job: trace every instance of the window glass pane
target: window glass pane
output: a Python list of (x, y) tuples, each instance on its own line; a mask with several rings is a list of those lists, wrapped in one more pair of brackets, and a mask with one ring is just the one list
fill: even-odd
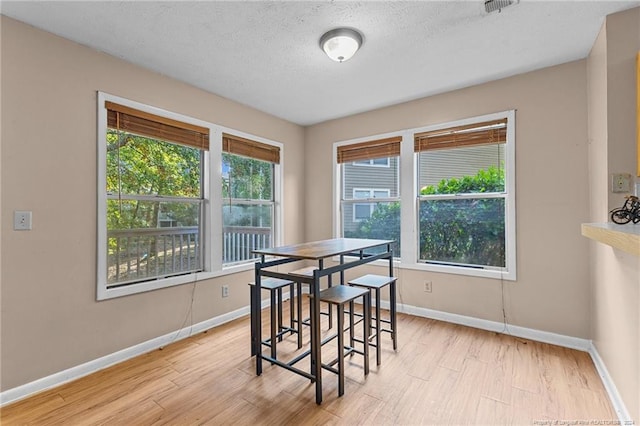
[(201, 200), (190, 202), (169, 202), (109, 199), (107, 203), (107, 285), (114, 285), (141, 281), (202, 270), (202, 256), (199, 229), (201, 213)]
[[(345, 203), (343, 209), (343, 234), (345, 238), (364, 238), (393, 240), (397, 243), (393, 244), (394, 257), (400, 257), (400, 202), (382, 203)], [(354, 208), (355, 210), (356, 220), (354, 220)]]
[(273, 200), (273, 163), (227, 153), (223, 153), (222, 160), (223, 190), (223, 197), (228, 198), (262, 200)]
[[(400, 228), (400, 201), (389, 203), (363, 203), (343, 202), (342, 207), (342, 235), (347, 238), (364, 238), (393, 240), (397, 243), (393, 246), (395, 258), (399, 256)], [(399, 157), (386, 158), (370, 160), (367, 164), (384, 164), (390, 167), (361, 167), (348, 162), (341, 164), (343, 197), (345, 201), (366, 198), (399, 198)]]
[(373, 159), (371, 163), (374, 165), (388, 166), (389, 164), (389, 158), (376, 158), (378, 159)]
[[(202, 202), (202, 153), (199, 149), (109, 129), (107, 133), (106, 182), (107, 198), (107, 286), (112, 287), (188, 273), (202, 270), (202, 253), (200, 233)], [(169, 197), (192, 198), (194, 201), (161, 201), (156, 197)]]
[(372, 209), (371, 210), (372, 205), (370, 204), (355, 204), (354, 207), (355, 216), (354, 219), (357, 220), (362, 220), (367, 219), (370, 217)]
[[(224, 153), (222, 166), (223, 182), (223, 207), (222, 211), (223, 223), (223, 263), (227, 264), (254, 260), (256, 256), (252, 254), (252, 250), (271, 247), (273, 243), (273, 216), (274, 212), (273, 191), (273, 179), (274, 167), (273, 163), (232, 154)], [(246, 200), (254, 200), (253, 204)]]
[(354, 190), (354, 198), (358, 199), (369, 198), (371, 195), (371, 191), (369, 190)]
[(435, 194), (504, 192), (504, 178), (505, 144), (495, 144), (493, 145), (474, 146), (441, 150), (424, 151), (419, 153), (419, 177), (418, 186), (421, 195)]
[(421, 200), (419, 214), (420, 227), (419, 260), (428, 262), (472, 265), (483, 265), (497, 267), (505, 267), (505, 203), (503, 198), (476, 198), (474, 199), (438, 200)]
[[(387, 190), (390, 192), (384, 197), (398, 197), (399, 180), (398, 166), (399, 160), (398, 156), (387, 159), (390, 163), (390, 167), (386, 168), (376, 167), (363, 167), (355, 165), (352, 163), (341, 163), (342, 170), (343, 188), (342, 194), (343, 199), (366, 198), (372, 196), (372, 189), (381, 190)], [(361, 196), (360, 190), (368, 195)]]
[(107, 133), (107, 192), (112, 194), (119, 193), (133, 195), (154, 195), (201, 198), (201, 151), (197, 149), (162, 141), (138, 136), (110, 129)]
[(227, 264), (251, 260), (258, 257), (252, 254), (252, 250), (271, 247), (273, 243), (272, 237), (273, 233), (273, 209), (271, 204), (261, 205), (236, 203), (230, 204), (226, 202), (223, 208), (223, 263)]

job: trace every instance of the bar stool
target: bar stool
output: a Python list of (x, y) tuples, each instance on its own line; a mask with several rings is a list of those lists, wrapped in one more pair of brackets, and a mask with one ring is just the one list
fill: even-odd
[[(396, 308), (396, 282), (397, 278), (386, 276), (369, 274), (357, 278), (348, 282), (349, 285), (366, 289), (370, 291), (375, 291), (375, 317), (371, 317), (375, 322), (375, 333), (370, 338), (375, 337), (375, 344), (371, 344), (376, 347), (376, 357), (377, 365), (381, 365), (381, 336), (382, 332), (387, 332), (391, 334), (393, 345), (393, 349), (397, 350)], [(381, 298), (381, 289), (388, 285), (390, 286), (390, 314), (388, 319), (382, 319), (380, 310)], [(389, 324), (389, 328), (382, 328), (381, 323)]]
[[(301, 327), (294, 328), (294, 309), (293, 305), (294, 295), (294, 281), (268, 277), (260, 280), (260, 289), (257, 288), (254, 282), (249, 283), (250, 289), (251, 307), (252, 311), (260, 315), (260, 307), (253, 306), (254, 296), (254, 291), (265, 290), (269, 290), (270, 294), (270, 338), (262, 340), (261, 344), (271, 348), (271, 357), (276, 359), (277, 355), (276, 349), (277, 341), (282, 341), (282, 336), (287, 333), (296, 333), (298, 336), (298, 348), (302, 348), (301, 335)], [(290, 321), (289, 326), (283, 326), (283, 312), (282, 289), (288, 285), (290, 288)], [(254, 355), (260, 350), (260, 346), (252, 348), (252, 355)], [(298, 304), (302, 303), (298, 299)]]
[[(300, 269), (289, 272), (288, 274), (292, 276), (313, 277), (313, 273), (318, 267), (305, 267)], [(322, 312), (321, 310), (321, 315), (328, 315), (329, 319), (329, 328), (333, 328), (333, 318), (331, 310), (327, 312)], [(299, 295), (303, 294), (302, 293), (302, 284), (299, 280), (297, 283), (297, 290)], [(309, 325), (309, 318), (305, 318), (307, 319), (302, 320), (303, 325)], [(298, 314), (298, 318), (301, 318), (301, 304), (298, 305), (299, 310)], [(308, 292), (311, 293), (311, 291)]]
[[(356, 353), (363, 355), (364, 359), (364, 374), (369, 375), (369, 346), (367, 343), (370, 330), (371, 295), (367, 289), (363, 289), (341, 285), (337, 285), (323, 290), (319, 293), (319, 300), (329, 304), (330, 311), (333, 305), (337, 306), (337, 333), (328, 337), (322, 341), (321, 345), (325, 344), (337, 337), (338, 345), (338, 354), (337, 358), (326, 364), (322, 363), (322, 368), (337, 374), (339, 379), (338, 390), (338, 396), (344, 395), (344, 359), (345, 355)], [(353, 315), (349, 315), (350, 321), (349, 329), (351, 334), (350, 343), (349, 347), (344, 345), (344, 316), (345, 312), (344, 308), (345, 304), (349, 303), (350, 312), (353, 312), (354, 304), (354, 300), (360, 297), (363, 297), (363, 351), (355, 349), (355, 343), (356, 339), (353, 336), (354, 322)], [(338, 364), (337, 370), (332, 366)]]

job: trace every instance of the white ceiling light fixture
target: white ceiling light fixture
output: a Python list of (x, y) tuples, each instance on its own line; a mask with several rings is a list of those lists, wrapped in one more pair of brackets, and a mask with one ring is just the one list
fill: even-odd
[(363, 37), (358, 31), (348, 28), (336, 28), (325, 33), (320, 39), (320, 48), (333, 60), (339, 62), (343, 62), (351, 58), (361, 46), (363, 42)]

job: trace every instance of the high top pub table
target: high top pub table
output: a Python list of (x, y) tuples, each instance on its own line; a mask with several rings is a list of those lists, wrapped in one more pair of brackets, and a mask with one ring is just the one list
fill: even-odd
[[(393, 276), (393, 254), (391, 245), (395, 241), (389, 240), (339, 238), (257, 250), (252, 252), (261, 256), (255, 265), (255, 284), (259, 289), (262, 277), (271, 277), (301, 282), (309, 284), (311, 297), (310, 317), (311, 337), (309, 349), (288, 362), (263, 354), (262, 347), (262, 329), (260, 309), (261, 301), (260, 291), (252, 292), (251, 315), (251, 353), (256, 356), (256, 375), (262, 375), (262, 361), (264, 360), (298, 374), (315, 382), (316, 396), (316, 404), (322, 404), (322, 371), (321, 352), (320, 307), (319, 295), (321, 278), (327, 277), (328, 285), (332, 286), (332, 275), (338, 273), (340, 278), (339, 284), (346, 284), (344, 280), (344, 271), (348, 269), (379, 260), (387, 260), (389, 276)], [(293, 275), (274, 271), (273, 267), (303, 260), (318, 262), (312, 276)], [(311, 367), (309, 372), (293, 366), (299, 361), (307, 356), (311, 356)], [(325, 268), (324, 260), (339, 256), (339, 261), (337, 265)]]

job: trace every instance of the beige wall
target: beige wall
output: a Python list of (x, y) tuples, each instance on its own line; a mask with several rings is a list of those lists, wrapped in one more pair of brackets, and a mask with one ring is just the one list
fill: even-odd
[[(330, 185), (311, 184), (330, 180), (332, 167), (332, 144), (337, 141), (445, 122), (516, 108), (516, 156), (517, 254), (518, 281), (504, 281), (507, 321), (515, 325), (582, 338), (589, 338), (589, 316), (588, 243), (580, 234), (580, 224), (588, 219), (587, 157), (586, 61), (578, 61), (485, 84), (316, 125), (307, 129), (305, 159), (307, 178), (306, 204), (307, 216), (306, 237), (311, 240), (332, 237), (332, 193)], [(499, 280), (399, 269), (399, 298), (405, 304), (502, 322), (501, 292), (502, 284)], [(433, 293), (423, 293), (421, 283), (426, 280), (433, 280)]]
[[(608, 184), (611, 173), (623, 172), (632, 173), (636, 170), (636, 153), (635, 57), (640, 48), (640, 7), (609, 16), (598, 37), (588, 58), (589, 142), (590, 222), (607, 222), (609, 209), (622, 205), (623, 195), (610, 193)], [(640, 422), (640, 258), (599, 243), (591, 242), (590, 260), (591, 278), (591, 335), (595, 347), (603, 360), (614, 383), (632, 419)]]
[[(609, 18), (588, 59), (316, 125), (306, 129), (2, 17), (0, 204), (2, 216), (1, 273), (1, 390), (6, 390), (179, 329), (188, 316), (193, 286), (186, 285), (102, 302), (95, 302), (96, 154), (96, 90), (100, 90), (285, 143), (284, 189), (285, 243), (332, 237), (331, 146), (336, 141), (455, 120), (502, 110), (516, 109), (518, 282), (504, 282), (507, 321), (515, 325), (594, 340), (630, 412), (639, 420), (640, 349), (638, 259), (580, 237), (580, 223), (607, 220), (607, 210), (617, 199), (609, 200), (607, 180), (610, 171), (633, 171), (632, 109), (628, 105), (633, 94), (629, 60), (639, 48), (639, 8)], [(501, 283), (495, 280), (398, 269), (400, 303), (502, 322)], [(194, 324), (247, 305), (249, 272), (199, 283), (194, 292), (193, 320)], [(17, 208), (34, 211), (34, 229), (28, 233), (12, 231), (12, 214)], [(427, 295), (419, 288), (425, 279), (433, 280), (433, 292)], [(220, 285), (231, 284), (231, 298), (220, 298)]]
[[(2, 16), (2, 130), (2, 257), (1, 261), (2, 307), (1, 390), (9, 389), (188, 326), (193, 285), (185, 285), (96, 303), (96, 91), (102, 91), (253, 134), (284, 143), (284, 201), (285, 243), (302, 242), (304, 216), (300, 214), (303, 196), (303, 128), (41, 31)], [(199, 282), (194, 293), (193, 322), (197, 323), (248, 305), (248, 285), (253, 272)], [(33, 231), (12, 231), (13, 210), (33, 210)], [(221, 299), (221, 284), (230, 284), (230, 298)]]

